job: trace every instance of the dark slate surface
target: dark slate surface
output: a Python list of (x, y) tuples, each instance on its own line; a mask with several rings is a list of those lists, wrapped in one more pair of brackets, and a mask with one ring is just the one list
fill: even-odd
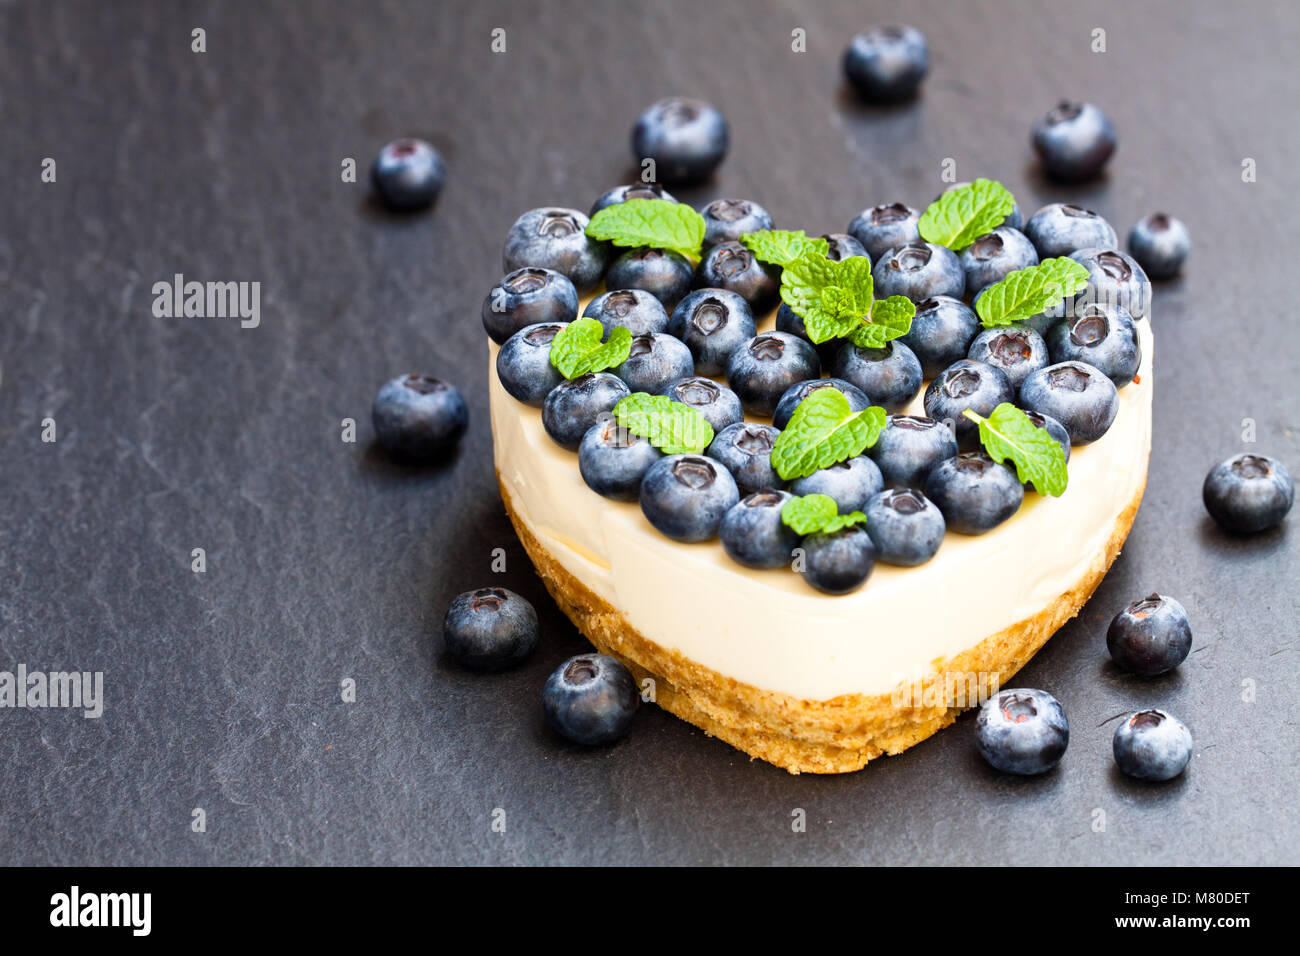
[[(0, 859), (24, 863), (1067, 863), (1297, 862), (1296, 525), (1251, 541), (1231, 541), (1209, 524), (1198, 495), (1207, 468), (1242, 447), (1241, 420), (1257, 421), (1257, 445), (1298, 469), (1294, 258), (1300, 10), (1287, 2), (1215, 4), (676, 3), (614, 4), (73, 3), (0, 3), (0, 302), (0, 668), (103, 670), (108, 703), (99, 721), (60, 711), (0, 711)], [(1066, 198), (1097, 208), (1122, 231), (1157, 207), (1185, 218), (1199, 243), (1186, 278), (1159, 286), (1156, 427), (1148, 495), (1125, 551), (1091, 603), (1025, 670), (1019, 682), (1056, 691), (1072, 718), (1072, 747), (1059, 771), (1032, 781), (995, 776), (972, 750), (972, 716), (907, 753), (842, 778), (789, 777), (652, 708), (620, 746), (588, 754), (558, 743), (539, 723), (537, 693), (550, 668), (585, 645), (545, 596), (505, 519), (493, 480), (479, 300), (499, 274), (500, 240), (516, 214), (540, 204), (586, 205), (632, 172), (626, 134), (639, 108), (673, 91), (710, 98), (730, 117), (734, 149), (715, 183), (683, 198), (756, 197), (786, 226), (839, 231), (865, 205), (902, 199), (921, 206), (940, 190), (940, 161), (955, 158), (960, 179), (989, 174), (1008, 182), (1027, 211)], [(383, 379), (415, 368), (455, 380), (469, 399), (473, 426), (454, 465), (427, 471), (396, 467), (370, 446), (368, 404)], [(529, 666), (504, 676), (471, 677), (442, 658), (438, 629), (451, 595), (489, 581), (517, 588), (539, 605), (544, 645)], [(841, 90), (838, 56), (855, 28), (903, 17), (929, 35), (934, 67), (920, 102), (891, 112), (859, 108)], [(1112, 113), (1123, 142), (1105, 182), (1070, 190), (1041, 183), (1026, 146), (1030, 123), (1063, 96), (1092, 99)], [(1120, 606), (1156, 588), (1181, 598), (1195, 623), (1195, 653), (1175, 675), (1144, 683), (1115, 673), (1104, 654), (1104, 625)], [(345, 156), (365, 167), (380, 144), (405, 132), (427, 136), (446, 154), (451, 178), (435, 215), (393, 219), (338, 176)], [(1181, 781), (1154, 789), (1119, 779), (1110, 759), (1112, 716), (1155, 703), (1180, 713), (1197, 735), (1196, 759)], [(262, 326), (243, 331), (233, 319), (154, 319), (151, 286), (179, 272), (191, 279), (261, 282)], [(340, 419), (361, 421), (358, 443), (340, 442)], [(507, 551), (509, 574), (490, 575), (490, 552)], [(507, 53), (488, 52), (492, 28), (507, 29)], [(1089, 51), (1092, 28), (1107, 29), (1108, 53)], [(207, 29), (207, 53), (190, 52), (191, 28)], [(193, 547), (207, 549), (207, 573), (189, 571)], [(793, 28), (807, 29), (808, 52), (789, 51)], [(57, 159), (57, 183), (39, 182), (45, 156)], [(357, 703), (340, 702), (340, 680), (357, 681)], [(1257, 160), (1258, 182), (1242, 183), (1242, 158)], [(40, 442), (44, 417), (57, 420), (57, 443)], [(191, 832), (193, 808), (206, 810), (207, 832)], [(493, 808), (505, 809), (506, 833), (490, 831)], [(791, 832), (794, 809), (807, 811), (807, 833)]]

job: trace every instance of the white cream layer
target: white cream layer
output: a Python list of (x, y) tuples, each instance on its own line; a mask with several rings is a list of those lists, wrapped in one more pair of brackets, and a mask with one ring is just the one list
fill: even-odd
[[(1109, 431), (1097, 442), (1071, 450), (1068, 491), (1059, 499), (1027, 492), (1018, 514), (986, 534), (974, 537), (948, 532), (934, 560), (914, 569), (878, 564), (862, 589), (842, 597), (817, 593), (792, 570), (755, 571), (731, 562), (718, 541), (685, 545), (664, 537), (648, 523), (637, 504), (612, 502), (589, 490), (580, 476), (576, 454), (560, 448), (545, 434), (539, 410), (516, 401), (502, 388), (495, 371), (496, 344), (490, 343), (490, 402), (496, 466), (525, 525), (564, 568), (616, 608), (641, 635), (736, 680), (801, 699), (826, 700), (843, 694), (889, 694), (900, 681), (920, 679), (987, 637), (1040, 612), (1077, 583), (1107, 544), (1117, 518), (1145, 484), (1151, 434), (1153, 338), (1148, 319), (1137, 322), (1143, 355), (1138, 382), (1119, 390), (1120, 409)], [(920, 394), (907, 411), (925, 415)]]

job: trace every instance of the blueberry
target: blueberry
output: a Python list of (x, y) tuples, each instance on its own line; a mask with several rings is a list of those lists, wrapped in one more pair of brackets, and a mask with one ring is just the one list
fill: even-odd
[(861, 98), (869, 102), (897, 102), (914, 96), (928, 69), (928, 48), (924, 35), (913, 27), (901, 25), (875, 27), (853, 37), (844, 55), (843, 70), (850, 85)]
[(548, 678), (542, 692), (543, 712), (548, 723), (557, 733), (573, 742), (590, 746), (610, 744), (626, 736), (639, 704), (639, 694), (633, 676), (622, 662), (607, 655), (593, 653), (576, 656), (562, 663)]
[(1148, 709), (1127, 716), (1118, 726), (1112, 741), (1113, 756), (1119, 769), (1128, 776), (1147, 781), (1160, 782), (1175, 778), (1184, 771), (1193, 754), (1193, 739), (1187, 726), (1166, 711), (1155, 709)]
[(444, 641), (448, 653), (464, 666), (477, 671), (497, 671), (519, 664), (531, 655), (537, 646), (540, 634), (537, 614), (529, 601), (514, 592), (499, 586), (465, 592), (457, 596), (449, 606), (444, 619)]
[(718, 110), (706, 102), (682, 97), (660, 100), (642, 113), (632, 131), (632, 152), (638, 163), (648, 158), (654, 161), (657, 178), (670, 185), (693, 185), (708, 179), (723, 159), (727, 151), (729, 138), (726, 120)]
[(1022, 382), (1019, 393), (1019, 403), (1026, 411), (1034, 411), (1055, 419), (1066, 429), (1074, 446), (1098, 440), (1108, 430), (1118, 411), (1118, 392), (1113, 382), (1097, 369), (1083, 362), (1071, 361), (1052, 365), (1032, 373)]
[(1115, 129), (1109, 118), (1096, 106), (1088, 103), (1076, 104), (1063, 101), (1035, 124), (1032, 133), (1032, 143), (1046, 174), (1053, 179), (1069, 182), (1083, 181), (1097, 176), (1115, 151), (1117, 140)]
[(1015, 391), (1005, 373), (999, 369), (979, 361), (963, 359), (954, 363), (933, 379), (925, 391), (924, 404), (927, 415), (932, 418), (950, 422), (960, 447), (967, 450), (979, 447), (978, 425), (962, 413), (968, 408), (986, 417), (1001, 403), (1014, 401)]
[(702, 413), (716, 434), (730, 425), (743, 421), (743, 410), (739, 397), (730, 389), (702, 376), (692, 376), (677, 380), (661, 391), (672, 400), (691, 406)]
[(771, 452), (780, 431), (773, 426), (756, 423), (741, 422), (728, 426), (717, 433), (705, 452), (707, 456), (723, 465), (732, 476), (739, 491), (746, 494), (765, 489), (781, 489), (785, 484), (771, 464)]
[(942, 296), (922, 300), (916, 304), (916, 311), (909, 332), (899, 340), (910, 348), (921, 362), (924, 378), (932, 378), (953, 363), (967, 356), (971, 343), (982, 328), (975, 312), (956, 297)]
[(697, 455), (679, 454), (658, 459), (645, 474), (640, 491), (640, 502), (643, 513), (655, 528), (673, 540), (689, 543), (705, 541), (715, 536), (723, 518), (739, 499), (739, 491), (731, 473), (719, 462)]
[(657, 394), (673, 382), (692, 375), (694, 367), (691, 353), (684, 343), (673, 336), (660, 332), (636, 336), (632, 342), (627, 360), (612, 371), (623, 380), (633, 392), (646, 392)]
[(613, 374), (600, 372), (586, 374), (558, 385), (545, 398), (542, 408), (542, 423), (549, 436), (558, 444), (570, 450), (577, 450), (587, 431), (597, 423), (603, 413), (610, 412), (619, 401), (630, 393), (628, 387)]
[(468, 425), (468, 410), (462, 395), (454, 386), (435, 378), (410, 373), (388, 381), (378, 391), (372, 407), (372, 422), (380, 445), (395, 457), (417, 461), (432, 459), (446, 454), (458, 443)]
[(1058, 764), (1068, 745), (1069, 729), (1064, 709), (1056, 698), (1042, 690), (1024, 688), (1000, 691), (982, 704), (976, 723), (978, 749), (987, 762), (1000, 771), (1022, 775), (1043, 774)]
[(772, 424), (779, 429), (784, 429), (788, 423), (796, 408), (813, 391), (828, 387), (837, 389), (848, 399), (851, 412), (862, 411), (871, 405), (870, 399), (858, 388), (845, 380), (837, 378), (811, 378), (794, 384), (782, 394), (772, 414)]
[(779, 306), (776, 314), (775, 325), (776, 330), (792, 334), (812, 345), (816, 350), (823, 367), (827, 367), (832, 363), (840, 345), (840, 340), (831, 339), (821, 343), (813, 343), (807, 333), (804, 320), (783, 302)]
[(1133, 319), (1123, 307), (1094, 303), (1085, 306), (1072, 317), (1060, 319), (1049, 328), (1046, 337), (1047, 346), (1053, 363), (1075, 361), (1087, 363), (1106, 375), (1119, 389), (1130, 384), (1137, 373), (1141, 360), (1141, 351)]
[(948, 423), (925, 417), (905, 415), (890, 415), (877, 441), (866, 453), (880, 468), (885, 487), (900, 487), (923, 488), (929, 472), (940, 462), (958, 455), (958, 444)]
[(1032, 410), (1023, 410), (1026, 417), (1037, 427), (1045, 429), (1049, 434), (1062, 448), (1065, 460), (1067, 464), (1071, 456), (1071, 443), (1069, 433), (1062, 424), (1055, 419)]
[(923, 379), (922, 365), (914, 352), (899, 340), (887, 342), (884, 348), (864, 348), (847, 341), (843, 343), (837, 353), (834, 364), (835, 374), (860, 389), (869, 399), (869, 404), (881, 406), (888, 411), (899, 411), (912, 401), (920, 390)]
[(901, 203), (894, 203), (865, 209), (854, 218), (848, 228), (848, 232), (861, 244), (872, 261), (876, 262), (892, 249), (907, 245), (921, 242), (919, 227), (920, 212)]
[[(1014, 202), (1011, 210), (998, 226), (1017, 230), (1021, 230), (1023, 223), (1023, 215), (1018, 204)], [(953, 183), (947, 187), (936, 197), (936, 201), (944, 195), (951, 192), (968, 187), (972, 184), (967, 181)]]
[(1038, 264), (1039, 258), (1035, 247), (1025, 235), (1018, 230), (1007, 227), (1001, 227), (977, 238), (961, 253), (960, 260), (964, 273), (966, 294), (973, 295), (988, 286), (1000, 281), (1012, 272)]
[(744, 566), (757, 569), (773, 569), (791, 563), (793, 550), (800, 544), (800, 536), (782, 521), (781, 513), (784, 505), (792, 496), (786, 491), (767, 489), (749, 494), (730, 509), (724, 517), (719, 530), (720, 539), (726, 553), (735, 561)]
[(869, 500), (883, 488), (883, 481), (879, 467), (869, 457), (857, 456), (814, 472), (793, 482), (789, 489), (794, 495), (823, 494), (834, 499), (841, 514), (865, 509)]
[(851, 235), (840, 233), (824, 234), (821, 238), (827, 240), (828, 246), (827, 259), (838, 262), (855, 257), (869, 258), (867, 251), (859, 241)]
[(611, 263), (605, 278), (606, 287), (614, 289), (638, 289), (646, 291), (655, 296), (670, 311), (689, 292), (694, 273), (692, 263), (681, 254), (673, 251), (641, 247), (623, 253)]
[(1066, 257), (1083, 248), (1114, 248), (1119, 244), (1114, 228), (1095, 212), (1067, 203), (1055, 203), (1040, 208), (1025, 225), (1024, 233), (1034, 245), (1040, 258)]
[(514, 398), (531, 406), (540, 407), (551, 390), (563, 382), (564, 378), (550, 361), (551, 344), (556, 334), (564, 327), (564, 323), (540, 323), (525, 328), (511, 336), (498, 352), (496, 366), (498, 377), (506, 391)]
[(964, 271), (956, 254), (942, 246), (921, 241), (892, 249), (876, 262), (873, 271), (875, 298), (882, 299), (894, 295), (902, 295), (916, 302), (940, 296), (962, 297), (965, 286)]
[(871, 539), (861, 526), (851, 526), (829, 534), (817, 533), (806, 536), (802, 541), (803, 557), (803, 574), (807, 582), (819, 591), (836, 595), (856, 591), (872, 572), (876, 558), (876, 551)]
[(1142, 267), (1131, 257), (1114, 249), (1088, 248), (1071, 253), (1070, 258), (1081, 263), (1089, 272), (1088, 286), (1073, 298), (1070, 314), (1076, 314), (1084, 306), (1093, 302), (1118, 306), (1127, 310), (1134, 320), (1147, 316), (1152, 292), (1150, 282)]
[(707, 250), (720, 243), (738, 240), (741, 235), (774, 228), (772, 217), (764, 207), (752, 201), (735, 199), (717, 199), (705, 206), (701, 213), (706, 225), (703, 247)]
[(674, 202), (678, 201), (659, 184), (638, 182), (613, 188), (605, 192), (595, 201), (590, 210), (589, 216), (593, 217), (602, 209), (625, 202), (630, 199), (658, 199)]
[(371, 178), (376, 194), (389, 208), (400, 211), (409, 211), (429, 206), (438, 198), (445, 181), (445, 164), (439, 152), (427, 142), (412, 138), (404, 138), (388, 143), (380, 152), (372, 165)]
[(756, 327), (753, 314), (747, 302), (737, 293), (719, 289), (702, 289), (691, 293), (679, 302), (671, 315), (668, 332), (686, 343), (695, 359), (695, 371), (701, 375), (717, 375), (724, 371), (731, 354), (756, 335)]
[[(1135, 225), (1128, 236), (1128, 247), (1132, 255), (1140, 264), (1149, 276), (1156, 278), (1167, 278), (1177, 274), (1181, 269), (1191, 248), (1190, 232), (1181, 220), (1162, 213), (1155, 213), (1144, 218)], [(1112, 247), (1118, 244), (1113, 240), (1109, 243), (1094, 243), (1098, 246)]]
[(567, 323), (576, 318), (579, 301), (578, 293), (568, 278), (553, 270), (542, 268), (523, 268), (507, 274), (486, 296), (481, 307), (481, 318), (485, 331), (495, 343), (501, 344), (523, 328), (539, 323)]
[(947, 528), (962, 534), (975, 535), (985, 533), (1014, 515), (1023, 501), (1024, 489), (1015, 472), (1006, 466), (995, 462), (982, 452), (966, 452), (939, 462), (929, 473), (925, 483), (925, 492), (943, 514)]
[(650, 466), (664, 456), (646, 439), (633, 435), (610, 418), (593, 425), (582, 438), (578, 449), (580, 474), (588, 487), (604, 497), (619, 501), (638, 501), (641, 482)]
[(946, 526), (942, 513), (922, 492), (911, 488), (895, 488), (880, 492), (870, 499), (864, 510), (867, 518), (866, 529), (878, 552), (880, 560), (887, 564), (903, 566), (919, 566), (932, 558), (942, 543)]
[(738, 241), (725, 241), (714, 246), (707, 252), (697, 268), (693, 281), (696, 289), (725, 289), (740, 295), (750, 306), (752, 313), (763, 314), (775, 307), (779, 296), (779, 277), (774, 269), (758, 260), (751, 251)]
[(992, 366), (1005, 374), (1013, 389), (1017, 389), (1029, 374), (1050, 364), (1048, 347), (1041, 335), (1029, 327), (1014, 325), (988, 329), (977, 335), (968, 352), (968, 358)]
[(590, 291), (600, 282), (606, 266), (609, 252), (605, 244), (591, 240), (584, 234), (589, 221), (587, 216), (576, 210), (561, 208), (540, 208), (529, 211), (518, 218), (509, 231), (503, 249), (504, 271), (510, 272), (527, 267), (539, 267), (553, 270), (567, 277), (580, 293)]
[(1222, 462), (1209, 472), (1203, 486), (1203, 501), (1208, 512), (1225, 530), (1238, 533), (1254, 533), (1279, 525), (1289, 512), (1294, 500), (1294, 485), (1287, 469), (1280, 461), (1263, 455), (1239, 454)]
[(1174, 669), (1188, 656), (1192, 641), (1192, 632), (1188, 616), (1182, 604), (1175, 599), (1154, 593), (1131, 604), (1114, 617), (1107, 632), (1107, 647), (1116, 664), (1127, 671), (1144, 676), (1154, 676)]
[(728, 384), (740, 398), (746, 411), (756, 415), (770, 416), (782, 396), (792, 385), (820, 376), (820, 361), (814, 348), (803, 340), (790, 333), (770, 332), (757, 335), (733, 352), (728, 359), (726, 375)]
[(630, 289), (605, 292), (590, 301), (582, 313), (584, 317), (594, 318), (600, 321), (606, 336), (616, 327), (627, 328), (634, 336), (666, 331), (669, 319), (668, 313), (657, 298), (645, 290)]

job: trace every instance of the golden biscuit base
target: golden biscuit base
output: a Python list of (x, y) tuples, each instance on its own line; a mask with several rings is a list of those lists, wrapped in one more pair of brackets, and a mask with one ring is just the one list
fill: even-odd
[(931, 675), (919, 682), (923, 692), (910, 696), (919, 706), (901, 696), (849, 694), (823, 701), (805, 700), (737, 681), (644, 637), (613, 607), (566, 570), (535, 537), (517, 511), (498, 472), (501, 496), (516, 532), (549, 593), (582, 634), (601, 652), (618, 658), (628, 666), (639, 683), (647, 677), (655, 682), (656, 702), (670, 712), (744, 752), (794, 773), (844, 773), (859, 770), (880, 754), (897, 755), (953, 722), (964, 706), (946, 706), (952, 699), (947, 674), (996, 674), (1002, 686), (1085, 604), (1122, 548), (1143, 497), (1146, 477), (1133, 500), (1116, 519), (1111, 535), (1082, 576), (1041, 612), (986, 638), (968, 650), (934, 665)]

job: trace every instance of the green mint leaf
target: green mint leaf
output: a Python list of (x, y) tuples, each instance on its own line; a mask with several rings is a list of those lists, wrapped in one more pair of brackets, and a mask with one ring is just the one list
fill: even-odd
[(980, 236), (997, 228), (1012, 210), (1015, 203), (1014, 196), (1000, 183), (986, 179), (977, 179), (967, 185), (945, 192), (928, 207), (919, 220), (918, 227), (923, 239), (946, 247), (954, 251), (962, 250)]
[(714, 432), (704, 415), (696, 408), (671, 400), (665, 396), (640, 392), (624, 397), (616, 405), (612, 411), (618, 424), (633, 434), (645, 438), (655, 447), (667, 454), (694, 454), (703, 451), (713, 440)]
[(804, 255), (783, 268), (780, 297), (803, 320), (808, 337), (817, 344), (836, 338), (846, 337), (870, 315), (873, 302), (873, 285), (870, 260), (863, 257), (852, 257), (836, 263), (812, 251), (806, 251)]
[(865, 348), (884, 348), (888, 342), (906, 335), (910, 330), (916, 307), (912, 301), (900, 294), (881, 300), (877, 300), (872, 304), (869, 322), (855, 328), (849, 337), (854, 345)]
[(1085, 289), (1088, 279), (1088, 271), (1083, 265), (1069, 258), (1047, 258), (1037, 265), (1014, 271), (998, 282), (988, 287), (980, 294), (976, 309), (984, 328), (1006, 326), (1018, 321), (1024, 321), (1051, 307), (1060, 305), (1064, 298)]
[(783, 480), (791, 480), (809, 475), (816, 471), (856, 456), (875, 443), (886, 424), (886, 413), (882, 408), (873, 406), (858, 412), (852, 412), (847, 397), (837, 389), (828, 387), (814, 390), (796, 408), (788, 424), (778, 437), (771, 452), (771, 464)]
[(738, 238), (760, 261), (778, 266), (785, 267), (809, 254), (824, 258), (829, 253), (829, 242), (824, 238), (812, 238), (807, 236), (804, 231), (774, 230), (761, 230), (743, 235)]
[(980, 441), (991, 458), (1000, 463), (1011, 458), (1021, 483), (1031, 483), (1040, 494), (1058, 496), (1065, 492), (1068, 482), (1067, 466), (1063, 449), (1047, 430), (1036, 426), (1022, 410), (1009, 403), (1001, 403), (986, 418), (967, 408), (962, 414), (978, 424)]
[(600, 322), (595, 319), (584, 317), (571, 322), (557, 333), (552, 341), (550, 353), (550, 362), (567, 379), (573, 379), (585, 374), (604, 370), (619, 365), (627, 359), (630, 352), (633, 337), (628, 329), (618, 326), (611, 332), (608, 341), (602, 342), (604, 331)]
[(619, 247), (649, 247), (674, 251), (691, 258), (697, 258), (705, 235), (706, 223), (702, 216), (687, 204), (660, 199), (631, 199), (602, 209), (591, 218), (585, 233), (593, 239), (608, 241)]
[(810, 494), (793, 497), (784, 504), (781, 514), (782, 522), (801, 535), (816, 533), (832, 533), (846, 527), (865, 522), (867, 517), (859, 510), (843, 515), (838, 514), (838, 506), (834, 499), (824, 494)]

